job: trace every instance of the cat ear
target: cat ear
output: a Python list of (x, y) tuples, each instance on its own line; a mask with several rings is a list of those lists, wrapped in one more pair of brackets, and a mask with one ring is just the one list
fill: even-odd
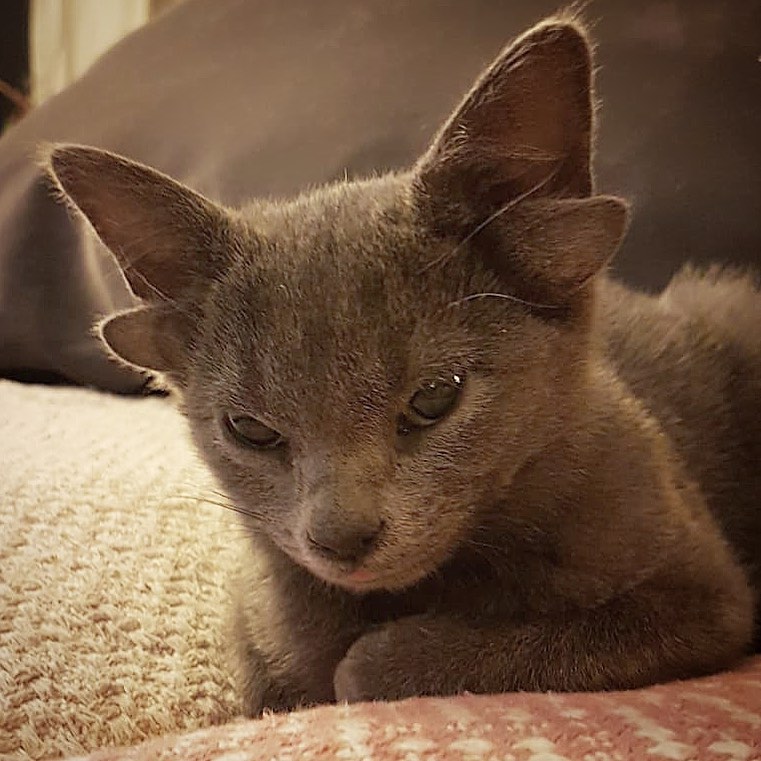
[(616, 252), (627, 228), (629, 214), (628, 205), (621, 199), (611, 196), (597, 196), (590, 198), (534, 201), (522, 203), (512, 211), (503, 228), (506, 233), (505, 243), (511, 254), (506, 257), (492, 252), (494, 259), (487, 262), (491, 268), (503, 274), (511, 281), (538, 284), (550, 298), (561, 300), (576, 291), (605, 267)]
[(172, 374), (182, 367), (186, 358), (186, 341), (182, 339), (189, 333), (187, 321), (174, 308), (160, 306), (140, 307), (119, 313), (102, 321), (98, 327), (101, 339), (120, 360), (140, 368)]
[(47, 160), (48, 171), (64, 195), (85, 218), (118, 261), (134, 294), (148, 301), (173, 300), (188, 295), (224, 264), (228, 223), (225, 210), (197, 193), (157, 171), (106, 151), (78, 145), (56, 145), (49, 149)]
[(539, 198), (586, 197), (592, 192), (590, 161), (592, 130), (591, 51), (583, 28), (573, 21), (551, 20), (538, 25), (510, 45), (483, 74), (459, 107), (441, 129), (427, 153), (419, 161), (416, 172), (417, 184), (438, 225), (473, 225), (483, 221), (506, 205), (526, 197)]

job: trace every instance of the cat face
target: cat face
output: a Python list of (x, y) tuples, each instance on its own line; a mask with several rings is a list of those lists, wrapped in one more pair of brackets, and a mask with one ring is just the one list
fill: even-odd
[(562, 416), (545, 414), (548, 401), (554, 409), (570, 391), (573, 369), (581, 360), (575, 323), (507, 299), (470, 296), (501, 291), (498, 279), (473, 256), (459, 256), (456, 243), (424, 234), (418, 209), (410, 201), (409, 178), (388, 178), (374, 182), (329, 188), (293, 204), (250, 208), (244, 217), (253, 234), (240, 236), (243, 255), (220, 277), (207, 301), (185, 387), (185, 405), (198, 445), (236, 503), (257, 514), (251, 528), (264, 530), (294, 559), (328, 581), (358, 589), (405, 586), (437, 568), (467, 534), (480, 506), (490, 505), (510, 475), (552, 433)]
[(625, 225), (625, 206), (614, 198), (590, 196), (589, 149), (591, 126), (589, 50), (583, 32), (573, 22), (548, 21), (509, 47), (482, 77), (415, 167), (404, 173), (326, 187), (284, 203), (257, 202), (237, 211), (226, 210), (153, 170), (93, 148), (56, 146), (50, 154), (52, 176), (118, 258), (132, 287), (148, 305), (112, 318), (102, 325), (104, 340), (123, 361), (164, 372), (179, 390), (197, 447), (255, 531), (262, 532), (295, 560), (326, 581), (357, 591), (404, 588), (432, 573), (464, 544), (486, 511), (510, 509), (500, 499), (516, 470), (560, 432), (585, 376), (594, 276), (615, 250)]

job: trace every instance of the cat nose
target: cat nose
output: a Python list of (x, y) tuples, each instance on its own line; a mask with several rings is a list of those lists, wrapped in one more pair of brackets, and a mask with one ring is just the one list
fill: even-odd
[(342, 523), (338, 525), (332, 525), (328, 522), (321, 521), (310, 527), (307, 531), (307, 536), (310, 546), (324, 557), (332, 561), (338, 561), (355, 563), (367, 556), (376, 544), (384, 523), (378, 518), (364, 520), (360, 522)]

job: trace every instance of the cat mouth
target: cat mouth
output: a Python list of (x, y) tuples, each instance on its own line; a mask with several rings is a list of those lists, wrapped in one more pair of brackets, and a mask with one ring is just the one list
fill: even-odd
[(360, 568), (346, 575), (345, 579), (353, 584), (363, 584), (375, 582), (377, 576), (376, 574), (366, 569)]
[(361, 566), (353, 569), (344, 569), (334, 566), (325, 567), (308, 561), (305, 566), (315, 576), (330, 584), (357, 591), (383, 588), (383, 574)]
[(376, 570), (361, 566), (350, 570), (342, 569), (336, 567), (328, 568), (323, 567), (318, 568), (308, 563), (307, 568), (311, 573), (329, 584), (357, 593), (379, 591), (400, 591), (413, 586), (428, 574), (418, 571), (406, 573), (397, 568), (390, 570), (385, 569)]

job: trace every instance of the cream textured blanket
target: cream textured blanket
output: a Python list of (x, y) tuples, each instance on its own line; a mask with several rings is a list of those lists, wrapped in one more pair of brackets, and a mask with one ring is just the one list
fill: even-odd
[(233, 515), (196, 498), (213, 497), (209, 480), (191, 452), (183, 422), (168, 400), (119, 398), (83, 389), (36, 387), (0, 381), (0, 759), (32, 759), (85, 752), (107, 744), (129, 744), (161, 734), (210, 725), (231, 718), (236, 710), (221, 646), (228, 560), (240, 538)]

